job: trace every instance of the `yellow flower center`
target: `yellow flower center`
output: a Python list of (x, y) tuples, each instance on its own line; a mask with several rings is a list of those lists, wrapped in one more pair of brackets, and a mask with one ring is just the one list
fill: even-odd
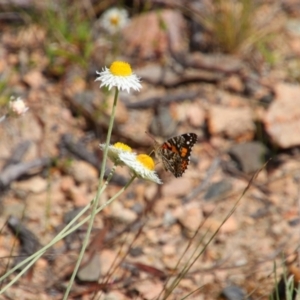
[(114, 147), (120, 149), (124, 151), (131, 152), (132, 152), (132, 148), (127, 145), (120, 142), (118, 142), (114, 144)]
[(119, 23), (119, 16), (115, 15), (116, 16), (112, 16), (110, 19), (110, 23), (114, 26), (118, 25)]
[(128, 76), (132, 75), (131, 65), (125, 62), (120, 61), (116, 61), (111, 64), (110, 68), (109, 68), (111, 73), (116, 76)]
[(145, 154), (141, 154), (137, 156), (137, 160), (146, 168), (152, 171), (153, 169), (154, 171), (155, 164), (152, 158), (149, 156)]

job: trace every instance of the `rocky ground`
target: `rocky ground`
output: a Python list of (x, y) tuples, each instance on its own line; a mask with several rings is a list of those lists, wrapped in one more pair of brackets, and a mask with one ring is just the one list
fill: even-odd
[[(146, 11), (130, 2), (126, 7), (130, 13), (130, 21), (120, 34), (112, 38), (102, 30), (97, 19), (111, 5), (103, 1), (101, 6), (91, 1), (89, 11), (93, 10), (95, 21), (91, 23), (91, 50), (85, 59), (78, 40), (58, 36), (59, 16), (56, 27), (36, 18), (52, 8), (39, 6), (28, 0), (11, 6), (2, 2), (0, 45), (1, 103), (2, 116), (7, 113), (7, 102), (10, 96), (21, 97), (30, 109), (20, 117), (8, 116), (0, 125), (0, 180), (1, 192), (0, 239), (1, 273), (49, 242), (96, 193), (102, 157), (99, 144), (105, 142), (113, 95), (100, 90), (95, 74), (117, 58), (130, 62), (134, 71), (142, 80), (142, 91), (131, 93), (121, 92), (111, 142), (120, 141), (129, 145), (138, 153), (150, 153), (154, 142), (145, 132), (149, 132), (160, 142), (179, 134), (193, 131), (199, 137), (193, 149), (190, 166), (181, 178), (176, 178), (158, 163), (156, 169), (164, 185), (137, 180), (114, 202), (97, 215), (89, 247), (69, 299), (167, 299), (219, 299), (222, 294), (224, 299), (268, 299), (283, 274), (293, 274), (296, 282), (299, 277), (298, 260), (299, 237), (300, 123), (300, 7), (298, 1), (268, 1), (256, 7), (248, 38), (231, 51), (218, 41), (216, 33), (203, 18), (204, 12), (216, 13), (216, 4), (205, 1), (153, 2)], [(87, 224), (63, 241), (59, 242), (14, 285), (0, 295), (0, 299), (61, 299), (76, 262)], [(102, 204), (123, 187), (130, 177), (126, 168), (118, 168), (116, 173), (100, 200)], [(168, 288), (180, 273), (183, 278), (168, 296)], [(241, 2), (225, 1), (234, 5), (222, 9), (240, 8)], [(72, 38), (80, 36), (78, 27), (71, 27)]]

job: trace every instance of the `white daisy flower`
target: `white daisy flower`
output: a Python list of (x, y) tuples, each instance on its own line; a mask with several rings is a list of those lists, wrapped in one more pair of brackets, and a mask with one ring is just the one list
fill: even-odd
[(113, 34), (119, 32), (125, 27), (129, 20), (128, 17), (128, 12), (124, 9), (114, 7), (109, 9), (103, 13), (100, 19), (100, 23), (101, 25), (108, 33)]
[(155, 164), (152, 158), (149, 156), (145, 154), (135, 155), (131, 155), (134, 153), (122, 152), (124, 153), (120, 153), (119, 158), (125, 165), (129, 167), (132, 172), (138, 177), (158, 184), (162, 184), (162, 182), (154, 170)]
[[(128, 145), (118, 142), (113, 145), (109, 145), (108, 148), (108, 156), (112, 161), (114, 164), (119, 165), (124, 165), (124, 164), (120, 159), (119, 157), (121, 153), (128, 153), (134, 156), (136, 156), (136, 155), (132, 153), (132, 149)], [(105, 144), (100, 144), (100, 147), (102, 151), (104, 151), (106, 144), (104, 143)]]
[(101, 81), (100, 89), (103, 86), (107, 86), (109, 90), (114, 86), (121, 90), (126, 90), (129, 94), (131, 88), (137, 91), (141, 89), (140, 79), (132, 72), (130, 64), (120, 61), (116, 61), (112, 63), (109, 69), (105, 67), (101, 72), (95, 71), (100, 76), (94, 81)]
[(20, 116), (24, 114), (29, 108), (26, 106), (24, 101), (19, 97), (15, 100), (12, 96), (8, 104), (9, 113), (14, 116)]

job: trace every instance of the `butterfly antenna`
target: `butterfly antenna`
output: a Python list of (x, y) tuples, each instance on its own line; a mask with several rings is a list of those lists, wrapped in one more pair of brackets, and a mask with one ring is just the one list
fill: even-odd
[[(157, 141), (155, 139), (149, 132), (145, 131), (145, 132), (154, 142), (154, 148), (157, 143)], [(149, 154), (149, 156), (155, 152), (155, 151), (153, 148)]]
[(153, 134), (152, 136), (149, 132), (145, 131), (145, 132), (152, 140), (156, 142), (155, 137), (154, 139)]

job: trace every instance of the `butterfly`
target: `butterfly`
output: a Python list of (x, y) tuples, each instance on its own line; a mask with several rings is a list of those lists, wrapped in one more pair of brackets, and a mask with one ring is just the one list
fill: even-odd
[(161, 159), (162, 162), (166, 171), (170, 171), (176, 178), (181, 177), (187, 168), (190, 161), (190, 157), (191, 153), (193, 147), (197, 141), (197, 135), (194, 133), (186, 133), (181, 135), (173, 137), (167, 140), (162, 144), (161, 144), (154, 140), (154, 151), (157, 158)]

